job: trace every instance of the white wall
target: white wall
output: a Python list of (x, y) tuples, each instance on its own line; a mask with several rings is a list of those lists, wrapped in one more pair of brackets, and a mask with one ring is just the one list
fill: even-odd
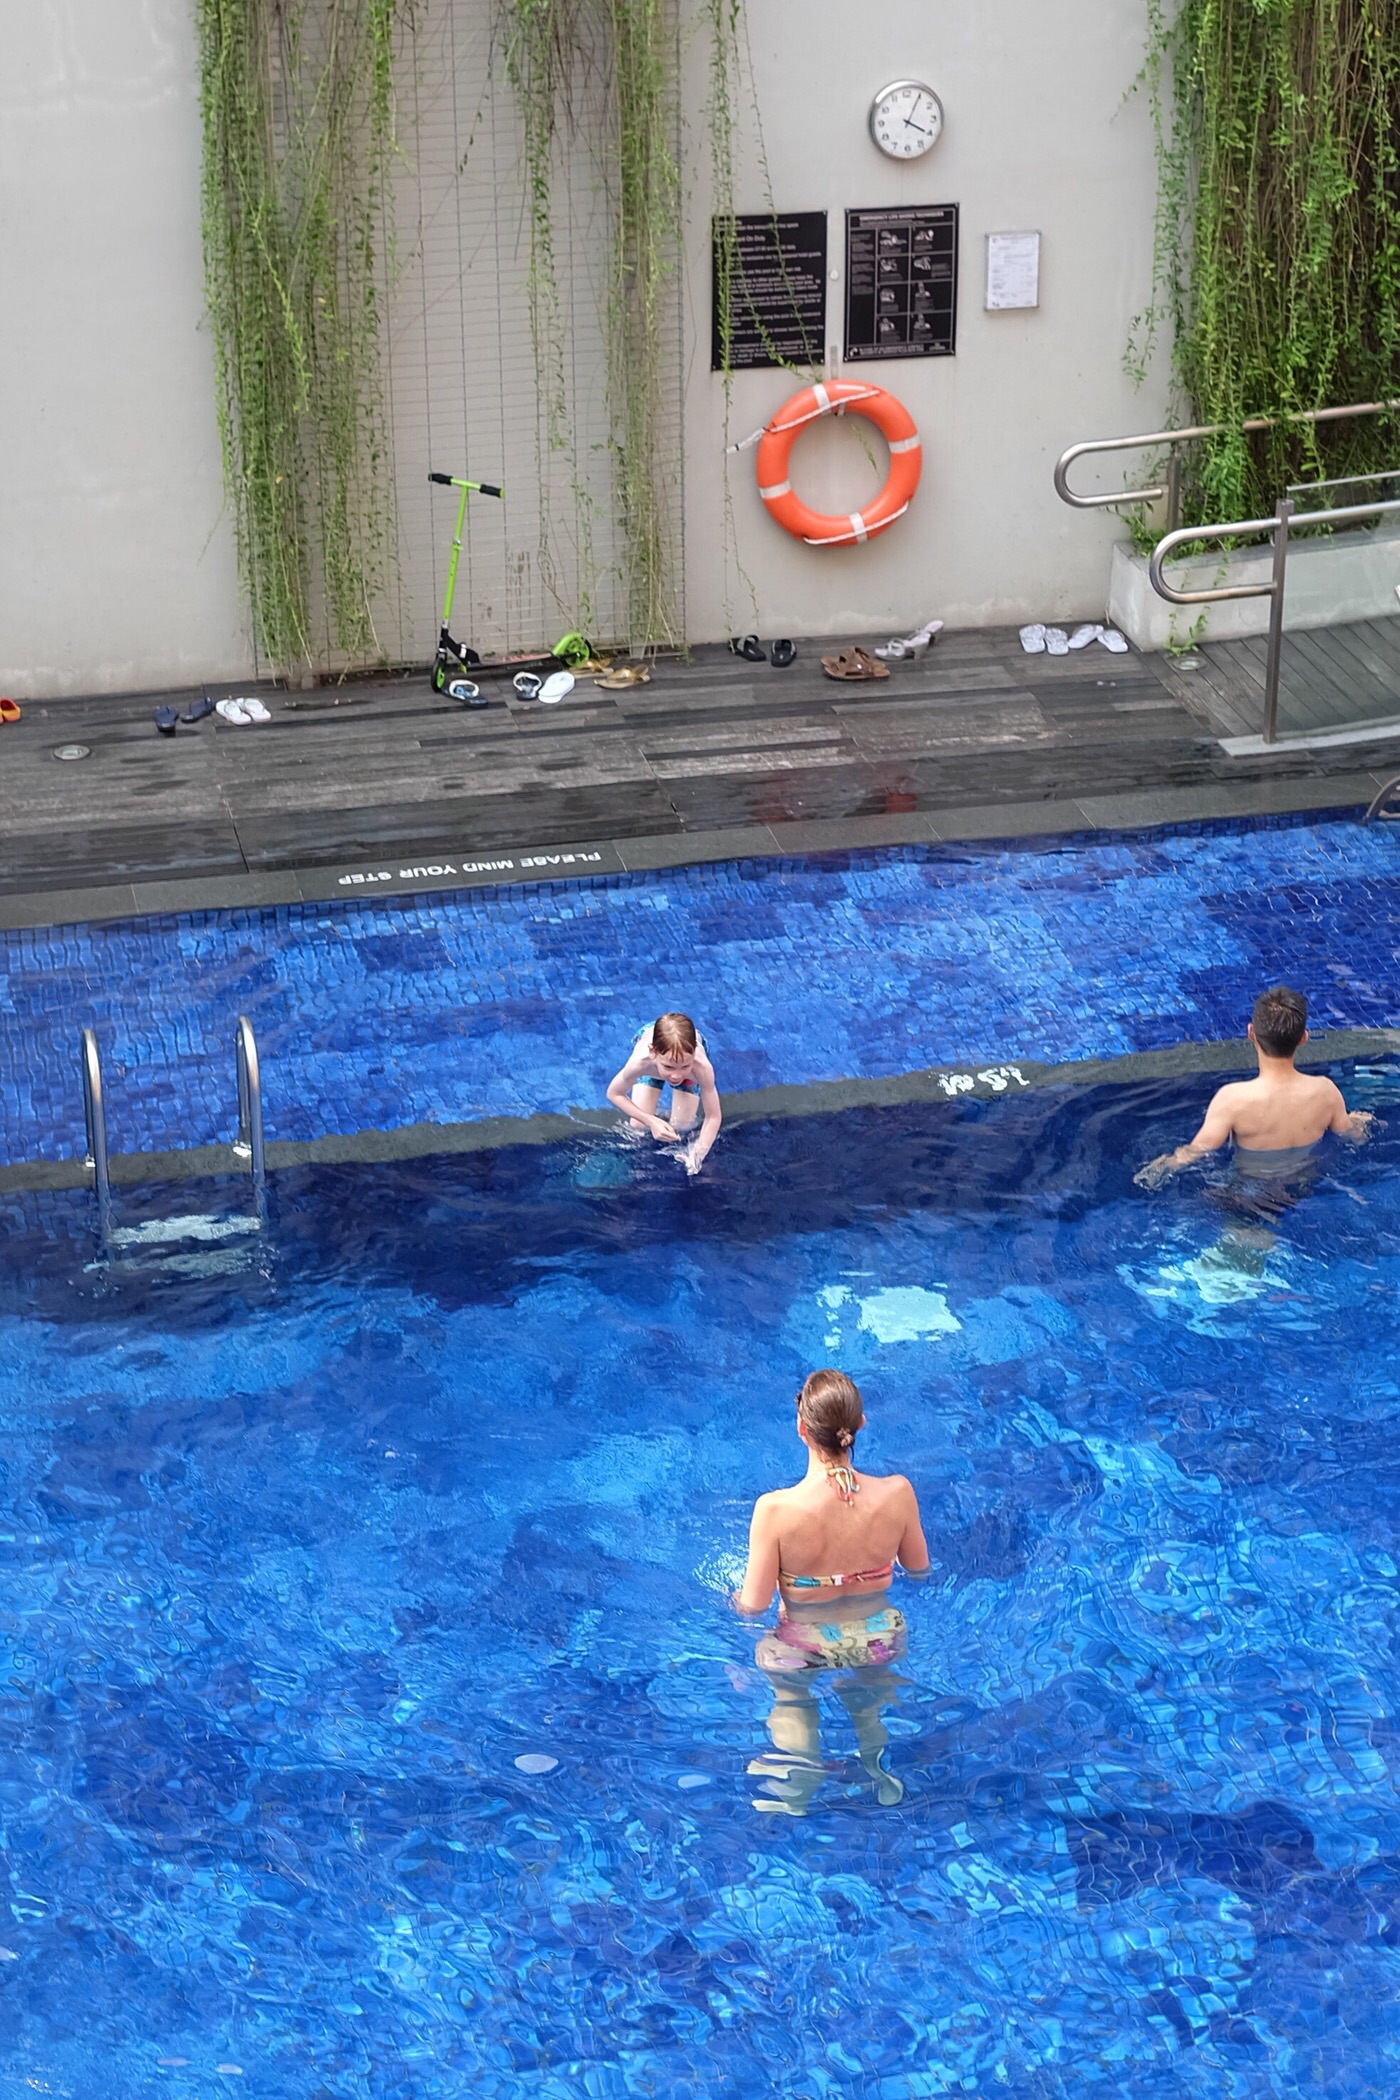
[[(1131, 319), (1149, 300), (1156, 173), (1147, 98), (1131, 92), (1147, 44), (1144, 0), (880, 0), (867, 6), (746, 0), (755, 95), (773, 187), (768, 195), (754, 125), (746, 123), (735, 200), (738, 211), (827, 209), (829, 269), (842, 270), (846, 208), (957, 202), (962, 210), (957, 356), (859, 364), (846, 373), (885, 387), (909, 407), (924, 439), (924, 476), (910, 514), (864, 548), (808, 549), (773, 523), (756, 496), (752, 449), (731, 461), (738, 560), (724, 558), (723, 380), (710, 372), (709, 186), (702, 126), (691, 137), (686, 456), (688, 625), (695, 640), (756, 627), (767, 635), (905, 630), (935, 613), (958, 625), (1102, 614), (1107, 602), (1111, 544), (1124, 530), (1113, 514), (1073, 512), (1055, 497), (1050, 476), (1057, 455), (1074, 440), (1158, 428), (1167, 403), (1164, 373), (1139, 390), (1121, 368)], [(845, 513), (873, 494), (881, 478), (850, 429), (827, 420), (797, 442), (794, 485), (817, 510)], [(896, 166), (872, 145), (866, 123), (872, 95), (902, 76), (926, 80), (944, 102), (944, 136), (922, 163)], [(1036, 228), (1042, 232), (1040, 308), (1023, 314), (983, 312), (984, 234)], [(763, 423), (800, 383), (780, 370), (735, 373), (731, 425), (737, 439)], [(690, 38), (689, 107), (705, 101), (703, 38)], [(827, 341), (842, 345), (844, 284), (829, 281)]]
[(209, 337), (203, 320), (196, 53), (190, 0), (0, 0), (0, 626), (0, 690), (20, 697), (147, 688), (242, 675), (252, 661), (238, 596), (231, 529), (224, 511)]

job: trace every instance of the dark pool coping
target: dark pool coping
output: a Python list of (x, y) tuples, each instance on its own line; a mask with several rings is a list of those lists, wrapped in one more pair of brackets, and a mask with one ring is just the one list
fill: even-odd
[[(1054, 1064), (1026, 1060), (981, 1066), (932, 1067), (888, 1078), (831, 1080), (729, 1093), (723, 1098), (726, 1124), (919, 1103), (1009, 1097), (1023, 1090), (1133, 1083), (1253, 1069), (1248, 1044), (1236, 1039)], [(272, 1140), (265, 1147), (269, 1172), (315, 1164), (370, 1164), (564, 1142), (590, 1130), (608, 1132), (618, 1128), (614, 1110), (578, 1107), (566, 1112), (445, 1124), (424, 1123), (302, 1140)], [(108, 1163), (113, 1186), (249, 1176), (248, 1160), (227, 1144), (181, 1150), (114, 1155)], [(1321, 1032), (1304, 1045), (1299, 1062), (1319, 1065), (1400, 1055), (1400, 1029), (1366, 1028)], [(21, 1163), (0, 1167), (0, 1192), (69, 1190), (91, 1186), (91, 1174), (80, 1159)]]
[(0, 896), (0, 932), (153, 916), (426, 894), (654, 871), (733, 860), (778, 859), (885, 847), (1029, 842), (1242, 819), (1361, 813), (1391, 775), (1370, 771), (1156, 788), (1069, 799), (987, 804), (950, 809), (582, 841), (543, 847), (526, 843), (503, 850), (445, 858), (441, 851), (397, 853), (357, 863), (215, 877), (195, 876)]

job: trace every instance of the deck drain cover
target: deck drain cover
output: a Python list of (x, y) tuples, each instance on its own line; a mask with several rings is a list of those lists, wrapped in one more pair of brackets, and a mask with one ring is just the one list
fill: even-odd
[(53, 747), (53, 754), (56, 759), (67, 761), (80, 760), (90, 755), (90, 747), (76, 743), (71, 743)]

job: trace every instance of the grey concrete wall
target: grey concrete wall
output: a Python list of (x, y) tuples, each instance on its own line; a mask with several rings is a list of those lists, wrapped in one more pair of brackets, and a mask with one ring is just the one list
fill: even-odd
[[(828, 210), (828, 343), (842, 343), (845, 209), (956, 202), (961, 208), (961, 273), (956, 356), (831, 368), (877, 382), (906, 403), (924, 439), (924, 477), (910, 514), (868, 546), (822, 550), (802, 546), (769, 519), (756, 495), (753, 451), (725, 461), (723, 381), (710, 373), (709, 189), (703, 132), (692, 122), (688, 285), (687, 498), (688, 612), (695, 639), (756, 627), (768, 634), (909, 629), (935, 613), (958, 625), (1101, 615), (1107, 603), (1112, 543), (1124, 530), (1112, 513), (1074, 513), (1055, 498), (1050, 477), (1057, 454), (1074, 440), (1159, 427), (1167, 398), (1164, 373), (1137, 389), (1122, 370), (1131, 317), (1148, 303), (1156, 177), (1149, 108), (1133, 90), (1147, 38), (1144, 0), (963, 0), (933, 9), (926, 0), (883, 0), (867, 7), (747, 0), (757, 124), (743, 109), (737, 209)], [(882, 479), (852, 430), (827, 420), (797, 441), (793, 485), (817, 510), (844, 513), (872, 495)], [(866, 127), (872, 96), (903, 76), (927, 81), (945, 105), (944, 136), (920, 163), (895, 166), (873, 146)], [(1040, 308), (1022, 313), (983, 312), (984, 235), (1027, 228), (1042, 232)], [(800, 382), (772, 369), (734, 375), (731, 424), (736, 438), (763, 424)], [(688, 108), (705, 102), (704, 39), (690, 37)], [(723, 498), (729, 471), (737, 530), (726, 560)], [(1109, 484), (1080, 469), (1085, 489)]]
[(188, 0), (0, 0), (0, 460), (0, 690), (19, 697), (146, 688), (241, 675), (252, 663), (222, 491), (210, 344), (203, 317), (199, 200), (200, 145), (194, 32)]

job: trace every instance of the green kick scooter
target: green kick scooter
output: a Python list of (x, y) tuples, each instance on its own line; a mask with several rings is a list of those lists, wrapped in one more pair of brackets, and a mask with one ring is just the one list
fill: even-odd
[(553, 654), (505, 659), (484, 659), (470, 646), (458, 643), (449, 631), (468, 497), (473, 492), (501, 499), (503, 492), (501, 487), (443, 473), (429, 471), (429, 482), (460, 489), (461, 493), (447, 577), (442, 623), (430, 678), (433, 692), (444, 693), (470, 707), (484, 707), (490, 703), (474, 680), (478, 675), (555, 667), (557, 660)]

